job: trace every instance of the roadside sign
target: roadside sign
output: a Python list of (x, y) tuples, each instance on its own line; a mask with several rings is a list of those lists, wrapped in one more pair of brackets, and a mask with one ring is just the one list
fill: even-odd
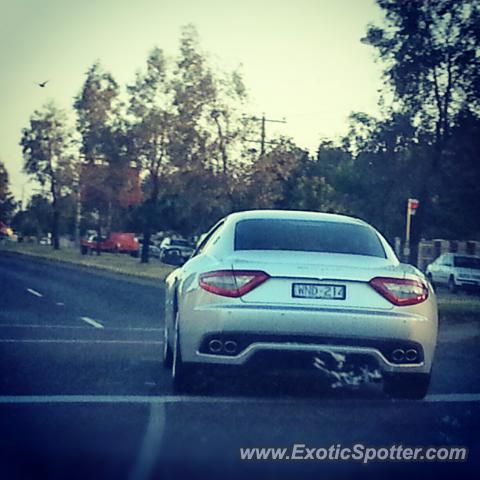
[(415, 215), (419, 205), (419, 201), (418, 199), (410, 198), (408, 200), (408, 211), (410, 215)]

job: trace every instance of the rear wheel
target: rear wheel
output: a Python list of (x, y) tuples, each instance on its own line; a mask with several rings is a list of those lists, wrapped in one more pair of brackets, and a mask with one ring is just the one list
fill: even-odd
[(88, 253), (88, 249), (85, 245), (81, 245), (81, 253), (82, 255), (86, 255)]
[(428, 392), (431, 377), (431, 373), (425, 374), (412, 373), (410, 374), (389, 374), (384, 377), (384, 392), (388, 395), (393, 398), (418, 399), (423, 399)]
[(448, 282), (448, 290), (452, 293), (456, 293), (458, 289), (457, 284), (456, 286), (455, 280), (453, 276), (450, 276)]
[(172, 372), (173, 388), (176, 393), (188, 393), (194, 390), (195, 382), (195, 368), (191, 365), (184, 363), (181, 358), (180, 343), (178, 328), (178, 313), (177, 316), (175, 330), (174, 346), (173, 353)]
[(171, 369), (173, 365), (173, 352), (168, 339), (168, 333), (167, 326), (165, 323), (164, 337), (164, 341), (163, 362), (163, 366), (168, 369)]

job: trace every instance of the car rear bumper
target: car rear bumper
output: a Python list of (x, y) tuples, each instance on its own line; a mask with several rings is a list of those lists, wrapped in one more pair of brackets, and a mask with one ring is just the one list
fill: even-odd
[[(182, 316), (180, 324), (181, 354), (184, 362), (221, 365), (244, 366), (255, 364), (257, 359), (273, 354), (284, 352), (287, 358), (293, 354), (315, 355), (318, 351), (328, 351), (350, 356), (369, 357), (385, 372), (408, 372), (424, 373), (430, 371), (437, 338), (437, 319), (411, 312), (373, 311), (361, 309), (293, 308), (232, 304), (228, 305), (213, 305), (192, 310), (189, 315)], [(412, 361), (405, 358), (400, 361), (392, 354), (398, 350), (409, 351), (413, 359), (412, 350), (417, 353)], [(214, 351), (210, 348), (212, 340), (216, 342)]]

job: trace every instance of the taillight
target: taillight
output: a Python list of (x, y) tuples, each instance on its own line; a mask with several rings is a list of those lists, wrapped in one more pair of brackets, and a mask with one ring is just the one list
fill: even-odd
[(377, 277), (369, 281), (372, 287), (394, 305), (401, 306), (415, 305), (424, 301), (428, 298), (428, 287), (420, 280)]
[(199, 282), (201, 288), (207, 291), (218, 295), (230, 297), (239, 297), (250, 291), (268, 279), (270, 277), (265, 272), (259, 271), (231, 270), (219, 270), (201, 274)]

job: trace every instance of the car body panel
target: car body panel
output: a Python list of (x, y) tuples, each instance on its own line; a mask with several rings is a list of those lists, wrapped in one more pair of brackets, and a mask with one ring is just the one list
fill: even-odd
[[(233, 239), (235, 223), (243, 218), (318, 218), (324, 221), (365, 223), (349, 217), (308, 212), (250, 211), (230, 215), (208, 234), (193, 256), (184, 266), (173, 271), (166, 279), (166, 339), (172, 345), (176, 324), (178, 328), (179, 347), (182, 361), (194, 364), (245, 366), (257, 353), (268, 351), (309, 353), (327, 348), (345, 352), (367, 354), (376, 359), (385, 372), (407, 372), (430, 373), (437, 339), (438, 317), (435, 294), (422, 273), (414, 267), (400, 263), (386, 241), (375, 231), (385, 248), (385, 258), (354, 255), (305, 252), (263, 251), (235, 251)], [(270, 278), (240, 298), (231, 298), (214, 294), (201, 288), (199, 281), (200, 273), (230, 269), (266, 271)], [(379, 276), (414, 279), (428, 285), (428, 298), (419, 304), (408, 306), (396, 307), (368, 284), (371, 279)], [(345, 301), (293, 298), (291, 289), (294, 282), (333, 283), (347, 285), (347, 295)], [(421, 361), (400, 365), (392, 363), (378, 348), (372, 348), (372, 342), (415, 342), (421, 346), (423, 356)], [(201, 351), (204, 340), (213, 334), (225, 337), (240, 334), (253, 337), (253, 341), (235, 355), (211, 354)]]
[(97, 241), (97, 237), (93, 235), (81, 240), (81, 246), (90, 250), (100, 249), (102, 251), (126, 253), (139, 252), (139, 243), (136, 238), (134, 233), (112, 232), (104, 239)]
[(457, 266), (455, 264), (457, 258), (472, 260), (470, 261), (480, 264), (480, 257), (471, 255), (463, 254), (449, 253), (440, 255), (437, 259), (428, 265), (426, 269), (427, 274), (434, 284), (447, 285), (453, 278), (454, 286), (459, 287), (480, 287), (480, 268), (469, 268)]

